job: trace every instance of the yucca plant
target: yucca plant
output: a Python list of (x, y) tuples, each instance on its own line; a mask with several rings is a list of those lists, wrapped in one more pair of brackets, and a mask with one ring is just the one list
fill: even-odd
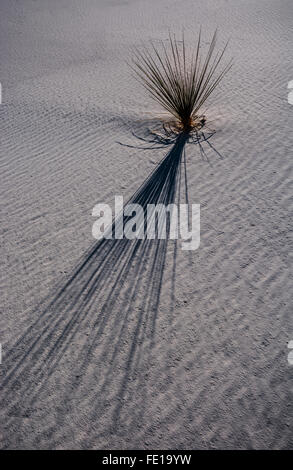
[(215, 54), (217, 31), (215, 31), (208, 49), (203, 58), (201, 51), (201, 32), (199, 32), (198, 39), (192, 54), (188, 54), (183, 34), (181, 42), (177, 41), (175, 36), (169, 35), (168, 45), (161, 41), (159, 48), (151, 42), (151, 47), (146, 47), (142, 50), (135, 48), (132, 67), (139, 79), (150, 94), (163, 108), (175, 118), (175, 126), (178, 131), (188, 133), (203, 126), (206, 118), (200, 114), (203, 105), (232, 65), (231, 61), (220, 70), (219, 66), (224, 55), (227, 45)]

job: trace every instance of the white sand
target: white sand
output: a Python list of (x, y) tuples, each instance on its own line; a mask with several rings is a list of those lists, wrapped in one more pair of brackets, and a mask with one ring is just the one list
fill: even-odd
[[(287, 102), (288, 82), (292, 80), (293, 8), (292, 0), (160, 0), (130, 1), (107, 0), (2, 0), (0, 8), (1, 80), (3, 91), (1, 113), (1, 219), (2, 235), (1, 306), (1, 336), (4, 376), (12, 370), (11, 381), (2, 387), (1, 431), (3, 448), (151, 448), (189, 449), (194, 448), (292, 448), (293, 367), (288, 365), (287, 343), (293, 339), (292, 309), (290, 305), (290, 211), (293, 193), (289, 191), (293, 141), (292, 122), (293, 107)], [(92, 242), (92, 207), (98, 202), (112, 202), (115, 193), (129, 198), (166, 153), (166, 149), (149, 150), (120, 146), (120, 142), (139, 147), (140, 143), (130, 132), (144, 133), (147, 118), (158, 110), (131, 75), (127, 63), (130, 47), (148, 39), (167, 39), (169, 29), (180, 35), (183, 27), (189, 42), (202, 24), (206, 41), (217, 25), (223, 42), (231, 36), (229, 51), (236, 65), (210, 101), (208, 116), (217, 132), (212, 141), (224, 160), (208, 149), (209, 163), (201, 159), (198, 148), (189, 144), (186, 149), (189, 201), (201, 204), (201, 247), (195, 252), (182, 252), (179, 246), (174, 268), (173, 244), (168, 250), (158, 313), (139, 304), (148, 299), (147, 286), (137, 289), (131, 299), (133, 272), (126, 281), (125, 292), (104, 321), (99, 296), (83, 320), (73, 317), (72, 311), (58, 308), (48, 318), (40, 301), (53, 297)], [(65, 342), (60, 361), (56, 361), (53, 344), (62, 335)], [(107, 282), (99, 288), (106, 297), (113, 284)], [(72, 340), (66, 329), (69, 321), (76, 334)], [(52, 328), (59, 317), (62, 325)]]

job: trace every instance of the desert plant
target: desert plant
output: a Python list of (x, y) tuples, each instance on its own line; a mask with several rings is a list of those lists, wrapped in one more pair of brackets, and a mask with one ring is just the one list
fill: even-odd
[(215, 52), (217, 31), (215, 31), (208, 49), (204, 58), (201, 52), (201, 31), (199, 33), (195, 49), (191, 55), (187, 55), (184, 34), (181, 41), (177, 41), (175, 36), (169, 35), (169, 40), (166, 46), (162, 40), (158, 48), (151, 41), (151, 47), (145, 47), (141, 50), (136, 47), (131, 65), (137, 76), (152, 97), (167, 111), (175, 118), (176, 129), (189, 133), (193, 128), (197, 129), (203, 126), (205, 119), (200, 113), (202, 106), (232, 65), (230, 60), (220, 71), (219, 67), (228, 44), (221, 51)]

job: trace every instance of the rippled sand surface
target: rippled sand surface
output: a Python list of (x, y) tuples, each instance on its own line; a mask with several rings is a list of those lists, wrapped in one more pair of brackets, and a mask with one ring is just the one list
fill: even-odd
[[(291, 0), (205, 0), (98, 1), (94, 0), (1, 0), (0, 25), (2, 102), (0, 106), (1, 146), (1, 323), (2, 362), (1, 369), (1, 444), (2, 448), (33, 449), (78, 448), (207, 449), (292, 448), (293, 367), (288, 364), (288, 343), (293, 337), (290, 267), (292, 199), (292, 106), (288, 102), (288, 82), (292, 81), (293, 5)], [(172, 147), (149, 149), (138, 137), (145, 137), (159, 109), (147, 97), (128, 69), (129, 50), (147, 40), (167, 40), (169, 30), (179, 35), (184, 28), (186, 41), (192, 43), (201, 24), (206, 44), (217, 25), (221, 44), (231, 37), (228, 55), (234, 57), (234, 67), (210, 100), (206, 113), (215, 133), (203, 159), (198, 147), (188, 142), (179, 164), (182, 196), (201, 206), (201, 245), (195, 252), (182, 251), (179, 243), (141, 245), (133, 251), (123, 245), (93, 247), (91, 209), (99, 202), (113, 203), (115, 193), (129, 199)]]

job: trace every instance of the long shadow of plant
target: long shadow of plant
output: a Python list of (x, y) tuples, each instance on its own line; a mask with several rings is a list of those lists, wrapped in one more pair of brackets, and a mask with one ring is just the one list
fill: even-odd
[[(85, 402), (89, 404), (90, 414), (96, 418), (103, 414), (102, 399), (116, 402), (112, 417), (113, 423), (117, 423), (128, 392), (129, 381), (133, 375), (139, 378), (141, 360), (151, 351), (155, 339), (156, 325), (168, 245), (173, 252), (173, 285), (175, 280), (177, 240), (169, 240), (170, 223), (167, 223), (167, 239), (100, 240), (85, 254), (67, 282), (41, 312), (37, 320), (24, 333), (6, 356), (2, 372), (2, 404), (6, 409), (6, 414), (12, 418), (16, 416), (30, 416), (47, 390), (48, 382), (62, 370), (64, 392), (62, 402), (68, 401), (83, 388), (87, 374), (94, 376), (97, 384), (93, 390), (87, 390)], [(129, 203), (141, 204), (146, 214), (147, 204), (171, 204), (183, 197), (188, 204), (188, 192), (185, 153), (185, 144), (191, 137), (183, 133), (177, 136), (171, 149), (147, 179), (130, 199)], [(142, 404), (137, 412), (142, 416), (144, 407), (143, 390), (141, 390)], [(123, 216), (123, 224), (128, 218)], [(101, 368), (100, 364), (105, 364), (105, 369)], [(115, 229), (116, 220), (111, 228)]]

